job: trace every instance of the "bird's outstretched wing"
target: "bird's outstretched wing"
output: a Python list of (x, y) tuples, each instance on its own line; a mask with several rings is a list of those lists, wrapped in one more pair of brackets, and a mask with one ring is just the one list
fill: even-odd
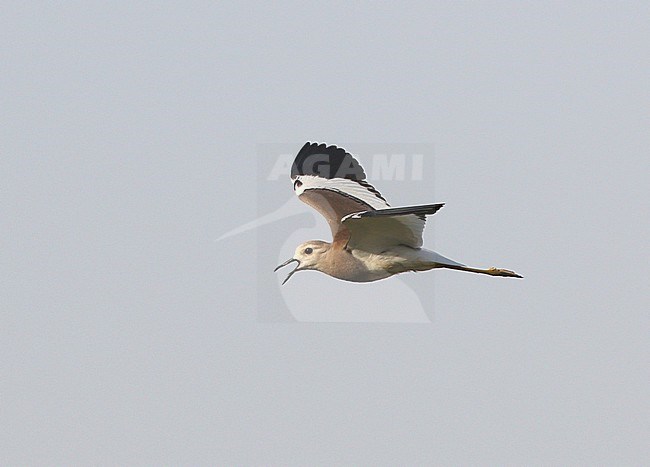
[(292, 166), (291, 175), (294, 189), (300, 200), (311, 206), (325, 217), (331, 229), (335, 245), (339, 247), (347, 246), (373, 251), (391, 246), (402, 245), (418, 248), (422, 247), (422, 234), (425, 224), (425, 216), (433, 214), (444, 205), (440, 204), (395, 208), (391, 208), (383, 196), (365, 180), (365, 172), (357, 160), (343, 149), (316, 143), (306, 143), (296, 157)]
[(435, 214), (445, 204), (439, 203), (435, 204), (416, 206), (392, 208), (354, 213), (346, 216), (342, 220), (342, 224), (349, 232), (349, 238), (347, 246), (353, 249), (360, 249), (371, 252), (379, 253), (392, 246), (402, 245), (414, 248), (420, 248), (423, 242), (422, 237), (427, 215)]
[(365, 180), (365, 172), (357, 160), (343, 149), (325, 144), (311, 143), (306, 143), (296, 157), (292, 166), (291, 175), (294, 190), (299, 199), (312, 207), (325, 217), (331, 229), (334, 238), (342, 229), (342, 219), (350, 214), (388, 208), (389, 204), (377, 190)]

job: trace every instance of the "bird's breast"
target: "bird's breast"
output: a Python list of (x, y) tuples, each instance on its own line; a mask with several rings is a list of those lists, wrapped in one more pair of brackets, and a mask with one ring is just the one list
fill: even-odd
[(322, 268), (322, 272), (337, 278), (348, 281), (357, 282), (370, 282), (386, 278), (393, 274), (387, 271), (378, 255), (373, 254), (358, 250), (336, 250), (330, 252), (326, 267)]

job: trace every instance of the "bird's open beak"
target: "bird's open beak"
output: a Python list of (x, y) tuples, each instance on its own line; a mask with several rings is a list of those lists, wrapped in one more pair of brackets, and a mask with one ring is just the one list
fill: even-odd
[(287, 276), (282, 283), (283, 286), (290, 278), (293, 274), (299, 270), (300, 266), (300, 262), (299, 260), (294, 258), (290, 258), (290, 259), (278, 266), (274, 269), (274, 272), (278, 271), (279, 269), (288, 265), (293, 262), (299, 263), (298, 264), (298, 266), (293, 270)]

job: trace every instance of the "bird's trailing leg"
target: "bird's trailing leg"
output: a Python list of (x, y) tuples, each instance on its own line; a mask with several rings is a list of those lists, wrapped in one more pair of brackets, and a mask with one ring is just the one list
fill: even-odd
[(440, 264), (440, 267), (457, 270), (476, 273), (489, 275), (493, 276), (506, 277), (522, 278), (524, 277), (510, 270), (492, 267), (488, 269), (484, 269), (474, 268), (466, 266), (448, 265), (444, 264)]

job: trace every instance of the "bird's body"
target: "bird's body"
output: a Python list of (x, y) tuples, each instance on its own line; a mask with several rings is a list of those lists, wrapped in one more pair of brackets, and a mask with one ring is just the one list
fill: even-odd
[(385, 270), (386, 263), (385, 258), (376, 254), (357, 249), (348, 251), (344, 250), (346, 254), (342, 254), (338, 251), (330, 249), (328, 252), (329, 258), (322, 262), (320, 271), (339, 279), (354, 282), (370, 282), (386, 278), (392, 275)]
[(287, 281), (295, 272), (303, 270), (316, 270), (342, 280), (354, 282), (371, 282), (409, 271), (424, 271), (437, 268), (445, 268), (505, 277), (522, 277), (512, 271), (494, 268), (484, 269), (472, 268), (447, 258), (433, 251), (422, 248), (422, 234), (427, 215), (432, 215), (442, 207), (441, 203), (427, 205), (391, 208), (381, 194), (365, 180), (365, 174), (359, 163), (349, 154), (340, 148), (307, 142), (298, 154), (292, 168), (292, 178), (294, 190), (300, 199), (321, 213), (329, 224), (333, 237), (332, 243), (316, 240), (305, 242), (297, 248), (293, 257), (276, 269), (297, 261), (298, 267), (289, 274), (283, 283)]

